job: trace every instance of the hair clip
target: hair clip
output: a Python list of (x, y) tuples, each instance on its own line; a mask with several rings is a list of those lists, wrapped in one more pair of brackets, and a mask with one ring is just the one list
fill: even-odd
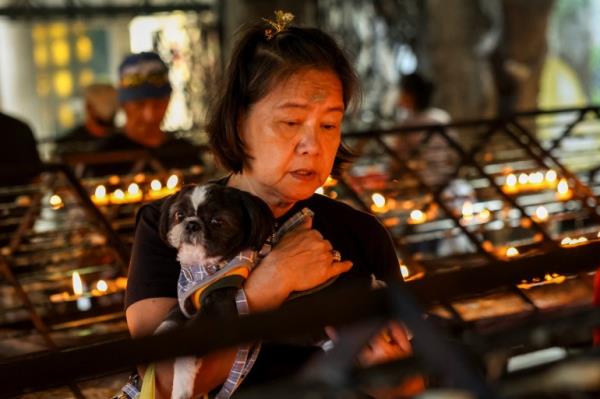
[(272, 39), (275, 35), (285, 30), (287, 27), (293, 20), (295, 16), (289, 12), (285, 12), (281, 10), (277, 10), (274, 12), (276, 17), (275, 21), (265, 18), (261, 19), (273, 27), (265, 30), (265, 35), (268, 40)]

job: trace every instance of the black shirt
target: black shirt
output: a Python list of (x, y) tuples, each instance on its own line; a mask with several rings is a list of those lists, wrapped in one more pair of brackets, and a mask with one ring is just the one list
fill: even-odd
[[(401, 281), (398, 260), (390, 237), (387, 231), (375, 217), (355, 209), (345, 204), (321, 195), (316, 194), (306, 200), (297, 202), (285, 215), (278, 219), (279, 224), (304, 207), (310, 208), (314, 213), (313, 228), (319, 231), (341, 254), (343, 260), (352, 260), (353, 268), (340, 276), (332, 286), (351, 278), (360, 278), (369, 284), (372, 273), (379, 279)], [(144, 206), (139, 211), (137, 217), (137, 225), (128, 278), (126, 301), (126, 307), (142, 299), (156, 297), (177, 297), (177, 284), (180, 266), (176, 259), (176, 250), (166, 245), (159, 237), (158, 228), (162, 199)], [(313, 352), (320, 350), (310, 346), (264, 343), (255, 365), (243, 384), (244, 387), (257, 383), (263, 383), (278, 378), (290, 375), (298, 370)]]
[(55, 151), (58, 155), (87, 152), (96, 151), (110, 135), (103, 137), (94, 136), (87, 128), (84, 124), (77, 126), (71, 130), (66, 134), (55, 141), (57, 147)]

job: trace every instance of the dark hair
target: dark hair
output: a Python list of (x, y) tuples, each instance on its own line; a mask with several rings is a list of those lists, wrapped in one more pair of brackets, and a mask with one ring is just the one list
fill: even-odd
[[(289, 27), (268, 39), (264, 31), (270, 27), (264, 23), (259, 23), (246, 29), (234, 47), (229, 64), (226, 71), (223, 92), (214, 100), (207, 128), (209, 139), (209, 144), (218, 162), (230, 172), (239, 173), (251, 158), (243, 144), (239, 130), (239, 122), (251, 106), (267, 95), (270, 89), (278, 82), (284, 80), (302, 69), (313, 68), (331, 71), (339, 77), (343, 91), (343, 101), (346, 108), (353, 106), (358, 92), (358, 80), (352, 67), (343, 52), (332, 38), (321, 30), (312, 28)], [(338, 178), (344, 165), (352, 160), (353, 154), (342, 142), (335, 157), (332, 175)]]
[(415, 106), (418, 111), (422, 111), (430, 106), (432, 97), (434, 92), (434, 84), (429, 80), (417, 73), (413, 73), (403, 76), (400, 82), (401, 91), (409, 93), (414, 98)]

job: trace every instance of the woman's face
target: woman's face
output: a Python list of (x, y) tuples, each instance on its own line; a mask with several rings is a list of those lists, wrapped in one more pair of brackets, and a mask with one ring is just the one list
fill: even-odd
[(344, 110), (343, 95), (341, 83), (336, 74), (325, 70), (309, 69), (295, 73), (285, 81), (278, 84), (264, 97), (252, 106), (241, 124), (242, 139), (248, 152), (254, 158), (249, 161), (249, 167), (244, 168), (242, 174), (253, 186), (258, 195), (269, 202), (277, 201), (293, 202), (310, 197), (318, 187), (323, 184), (331, 171), (341, 137), (341, 126)]

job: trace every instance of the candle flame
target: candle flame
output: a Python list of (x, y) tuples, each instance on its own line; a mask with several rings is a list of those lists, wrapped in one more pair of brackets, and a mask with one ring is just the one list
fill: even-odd
[(410, 218), (413, 223), (421, 223), (425, 221), (425, 214), (420, 210), (412, 210), (410, 214)]
[(410, 272), (406, 265), (402, 264), (400, 264), (400, 271), (403, 278), (404, 279), (408, 278), (410, 274)]
[(462, 214), (463, 218), (468, 219), (472, 218), (473, 216), (474, 211), (473, 208), (473, 204), (469, 201), (465, 201), (462, 207)]
[(565, 178), (561, 178), (559, 181), (557, 188), (557, 192), (562, 195), (567, 194), (569, 189), (568, 183), (567, 182)]
[(539, 206), (536, 210), (535, 212), (536, 216), (539, 220), (544, 221), (548, 219), (549, 214), (547, 210), (544, 206)]
[(385, 205), (386, 201), (385, 197), (382, 194), (378, 193), (374, 193), (371, 197), (374, 204), (378, 207), (382, 207)]
[(567, 236), (568, 237), (563, 238), (561, 241), (561, 245), (570, 245), (572, 243), (572, 239), (571, 238)]
[(96, 198), (101, 199), (105, 197), (106, 195), (106, 188), (104, 185), (100, 185), (96, 187), (95, 192), (94, 194)]
[(157, 191), (161, 189), (162, 187), (162, 185), (160, 181), (156, 179), (152, 180), (150, 185), (152, 190)]
[(114, 193), (114, 197), (119, 200), (124, 199), (125, 197), (125, 193), (120, 189), (116, 189)]
[(540, 172), (534, 172), (536, 173), (531, 173), (529, 176), (529, 181), (533, 184), (540, 184), (543, 182), (544, 178), (544, 174)]
[(108, 290), (108, 286), (107, 282), (103, 280), (99, 280), (96, 284), (96, 286), (97, 290), (101, 292), (105, 292)]
[(513, 174), (509, 174), (506, 178), (506, 185), (510, 187), (512, 187), (516, 186), (517, 182), (517, 177)]
[(135, 183), (131, 183), (128, 187), (128, 189), (127, 190), (130, 195), (135, 195), (139, 194), (140, 190), (139, 186)]
[(553, 183), (555, 182), (557, 178), (557, 174), (556, 171), (552, 170), (548, 170), (546, 173), (545, 178), (548, 183)]
[(80, 276), (78, 272), (76, 270), (72, 275), (72, 282), (73, 290), (74, 294), (78, 296), (82, 295), (83, 291), (83, 284)]
[(51, 206), (54, 208), (52, 209), (58, 209), (63, 206), (63, 202), (61, 197), (58, 195), (55, 194), (51, 196), (49, 201)]
[(166, 185), (168, 189), (174, 189), (177, 185), (179, 181), (179, 179), (177, 175), (171, 175), (168, 179)]
[(519, 255), (519, 252), (517, 248), (513, 247), (509, 247), (506, 251), (506, 256), (509, 257), (513, 257)]
[(523, 173), (519, 175), (518, 182), (523, 185), (527, 184), (529, 182), (529, 178), (528, 174), (524, 173)]

